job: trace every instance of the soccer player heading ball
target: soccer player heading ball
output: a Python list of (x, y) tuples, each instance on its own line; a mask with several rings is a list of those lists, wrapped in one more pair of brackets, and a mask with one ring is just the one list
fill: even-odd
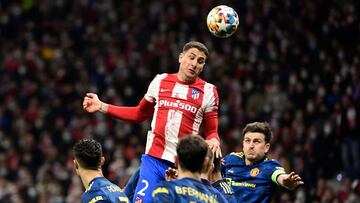
[(176, 149), (179, 138), (186, 135), (200, 133), (200, 126), (204, 126), (204, 131), (206, 142), (217, 157), (221, 157), (220, 140), (218, 134), (218, 107), (219, 101), (216, 87), (198, 77), (202, 71), (209, 55), (207, 47), (203, 44), (199, 42), (192, 41), (184, 45), (183, 49), (178, 58), (179, 65), (179, 69), (177, 73), (165, 73), (157, 75), (151, 82), (144, 97), (136, 107), (115, 106), (100, 101), (97, 95), (93, 93), (87, 93), (83, 101), (83, 108), (88, 112), (101, 112), (122, 120), (134, 122), (141, 122), (152, 117), (151, 128), (148, 132), (147, 138), (146, 151), (141, 160), (140, 175), (138, 184), (135, 192), (134, 201), (143, 202), (151, 202), (151, 193), (154, 188), (155, 184), (165, 179), (165, 170), (169, 167), (174, 167), (174, 158), (176, 154)]

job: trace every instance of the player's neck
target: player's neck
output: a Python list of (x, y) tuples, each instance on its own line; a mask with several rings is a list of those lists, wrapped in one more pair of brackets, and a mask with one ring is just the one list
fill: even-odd
[(247, 165), (253, 165), (253, 162), (248, 160), (249, 159), (245, 159), (245, 165), (249, 166)]
[(263, 161), (267, 158), (265, 157), (260, 158), (262, 159), (255, 160), (251, 160), (251, 161), (247, 159), (246, 158), (245, 156), (245, 165), (249, 166), (250, 165), (254, 165)]
[(196, 80), (196, 78), (189, 78), (185, 76), (186, 75), (180, 73), (179, 71), (176, 75), (178, 80), (183, 83), (187, 84), (191, 84), (195, 82)]
[(179, 174), (178, 179), (185, 178), (190, 178), (199, 179), (201, 178), (201, 174), (199, 173), (195, 173), (188, 171), (183, 171), (179, 170)]
[(200, 176), (201, 179), (207, 179), (208, 181), (209, 178), (207, 173), (201, 173)]
[(94, 179), (98, 177), (103, 177), (103, 174), (101, 170), (91, 170), (83, 169), (81, 170), (79, 175), (86, 190), (88, 190), (89, 186), (89, 183)]

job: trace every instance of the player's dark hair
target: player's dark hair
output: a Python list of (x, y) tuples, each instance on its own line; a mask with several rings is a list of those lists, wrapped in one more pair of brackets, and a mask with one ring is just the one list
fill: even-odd
[(270, 126), (267, 122), (254, 122), (246, 125), (242, 132), (242, 138), (244, 138), (245, 134), (249, 132), (255, 132), (264, 134), (265, 138), (265, 143), (270, 143), (271, 139), (272, 139), (273, 133)]
[(73, 148), (74, 155), (76, 160), (78, 161), (82, 168), (87, 169), (93, 170), (97, 170), (100, 166), (101, 162), (101, 157), (103, 156), (102, 151), (102, 147), (100, 143), (95, 140), (91, 139), (82, 139), (82, 140), (75, 144)]
[(207, 59), (208, 57), (209, 59), (209, 52), (207, 48), (203, 43), (195, 41), (191, 41), (187, 43), (186, 43), (183, 48), (183, 52), (187, 52), (186, 51), (192, 48), (195, 48), (205, 53)]
[(199, 172), (199, 174), (202, 170), (203, 163), (206, 157), (209, 148), (207, 144), (203, 138), (199, 136), (195, 135), (190, 135), (183, 137), (179, 142), (177, 146), (177, 154), (179, 162), (180, 167), (185, 170), (187, 170), (193, 172)]

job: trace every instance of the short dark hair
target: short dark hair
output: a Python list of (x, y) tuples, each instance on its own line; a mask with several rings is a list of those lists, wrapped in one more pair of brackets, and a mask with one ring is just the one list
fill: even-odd
[(207, 48), (203, 43), (196, 41), (191, 41), (187, 43), (186, 43), (183, 48), (183, 52), (185, 52), (190, 49), (193, 48), (195, 48), (205, 53), (206, 57), (207, 60), (209, 57), (209, 52)]
[(272, 138), (273, 134), (272, 130), (270, 126), (267, 122), (254, 122), (246, 125), (242, 132), (242, 138), (244, 138), (245, 134), (249, 132), (255, 132), (264, 134), (266, 143), (270, 143), (270, 142)]
[(193, 172), (197, 172), (201, 173), (203, 165), (203, 163), (206, 157), (209, 148), (207, 144), (203, 138), (199, 136), (195, 135), (188, 135), (180, 139), (180, 140), (177, 146), (177, 154), (179, 162), (180, 167), (185, 170), (187, 170)]
[(83, 139), (74, 145), (73, 150), (75, 158), (79, 163), (82, 168), (86, 169), (95, 170), (99, 169), (101, 162), (101, 157), (103, 156), (101, 144), (95, 140), (91, 139)]

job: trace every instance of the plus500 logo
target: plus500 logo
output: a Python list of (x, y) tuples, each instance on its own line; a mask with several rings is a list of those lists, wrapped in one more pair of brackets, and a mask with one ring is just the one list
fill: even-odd
[(197, 108), (188, 104), (182, 102), (178, 100), (175, 101), (175, 102), (164, 100), (160, 100), (159, 103), (159, 107), (172, 107), (181, 109), (192, 112), (193, 113), (195, 113), (197, 110)]

